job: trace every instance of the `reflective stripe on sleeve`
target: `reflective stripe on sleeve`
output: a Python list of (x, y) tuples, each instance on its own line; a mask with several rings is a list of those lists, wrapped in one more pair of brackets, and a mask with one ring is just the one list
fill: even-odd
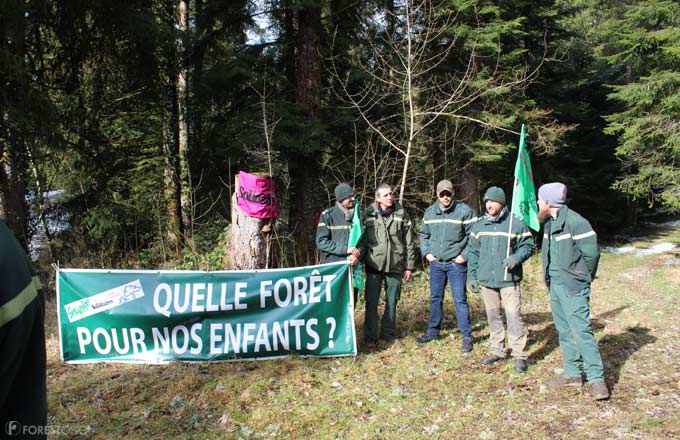
[(34, 277), (28, 285), (15, 297), (0, 307), (0, 327), (4, 325), (19, 316), (27, 306), (29, 304), (35, 299), (38, 293), (38, 288), (35, 281), (36, 277)]

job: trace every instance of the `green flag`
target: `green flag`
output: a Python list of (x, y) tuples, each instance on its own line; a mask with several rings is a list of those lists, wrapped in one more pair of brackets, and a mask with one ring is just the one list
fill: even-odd
[[(356, 247), (363, 235), (364, 229), (361, 218), (361, 207), (358, 199), (355, 203), (348, 243), (348, 249)], [(364, 290), (364, 278), (363, 269), (361, 263), (357, 263), (353, 268), (353, 283), (354, 287), (360, 290)]]
[(538, 214), (536, 192), (530, 158), (525, 146), (525, 127), (523, 123), (521, 131), (518, 154), (514, 173), (515, 183), (513, 194), (512, 212), (520, 216), (531, 229), (538, 231), (540, 227), (538, 219)]

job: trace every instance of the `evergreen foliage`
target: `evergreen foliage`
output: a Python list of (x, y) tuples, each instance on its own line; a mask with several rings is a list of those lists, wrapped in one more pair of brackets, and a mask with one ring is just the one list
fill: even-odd
[[(574, 0), (554, 2), (482, 0), (286, 0), (188, 1), (188, 28), (182, 32), (178, 25), (179, 1), (141, 0), (110, 2), (4, 1), (0, 21), (0, 212), (25, 244), (37, 225), (28, 223), (26, 199), (44, 220), (49, 209), (66, 209), (70, 214), (71, 254), (96, 255), (101, 264), (159, 266), (181, 260), (183, 266), (217, 263), (220, 252), (213, 249), (208, 259), (186, 257), (206, 251), (209, 242), (224, 242), (234, 174), (240, 169), (274, 173), (282, 205), (278, 247), (281, 266), (314, 262), (314, 247), (309, 235), (316, 215), (332, 203), (332, 188), (341, 181), (351, 182), (369, 204), (375, 186), (385, 180), (397, 188), (404, 176), (404, 203), (416, 218), (431, 201), (437, 179), (453, 179), (459, 196), (475, 207), (484, 189), (494, 183), (510, 193), (519, 127), (525, 122), (537, 183), (564, 180), (577, 208), (601, 230), (611, 231), (635, 222), (636, 203), (680, 208), (680, 125), (680, 4), (670, 0)], [(67, 191), (59, 206), (46, 206), (40, 194), (53, 188)], [(180, 99), (186, 99), (187, 129), (180, 124)], [(177, 86), (183, 68), (189, 80), (186, 93)], [(186, 164), (179, 147), (181, 136), (187, 136)], [(418, 51), (407, 58), (407, 39)], [(404, 75), (409, 59), (419, 68)], [(181, 204), (181, 194), (190, 194), (190, 205)], [(347, 96), (367, 98), (357, 106)]]

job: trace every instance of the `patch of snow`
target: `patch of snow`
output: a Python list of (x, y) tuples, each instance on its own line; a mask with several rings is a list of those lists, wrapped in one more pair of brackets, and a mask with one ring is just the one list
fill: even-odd
[(672, 243), (661, 243), (650, 248), (646, 249), (639, 250), (635, 255), (641, 256), (657, 254), (667, 252), (672, 250), (678, 247)]
[(601, 248), (602, 252), (608, 253), (621, 254), (635, 253), (636, 256), (643, 256), (664, 253), (672, 250), (678, 247), (672, 243), (661, 243), (646, 249), (639, 249), (633, 246), (624, 246), (619, 248), (607, 246)]
[(606, 246), (601, 248), (602, 252), (608, 253), (623, 254), (633, 252), (637, 249), (636, 248), (632, 246), (626, 246), (618, 248), (609, 246)]
[(680, 226), (680, 220), (672, 220), (674, 221), (669, 221), (661, 223), (649, 222), (641, 222), (642, 225), (660, 228), (667, 229), (671, 229)]

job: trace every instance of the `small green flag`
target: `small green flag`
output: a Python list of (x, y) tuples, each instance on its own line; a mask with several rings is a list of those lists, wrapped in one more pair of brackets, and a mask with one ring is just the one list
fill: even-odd
[(537, 231), (541, 228), (538, 219), (538, 214), (536, 192), (530, 158), (525, 146), (525, 127), (523, 123), (521, 133), (518, 152), (518, 156), (514, 172), (515, 182), (513, 197), (512, 212), (520, 216), (529, 227)]
[[(361, 208), (359, 200), (355, 202), (348, 244), (348, 249), (355, 247), (360, 241), (364, 233), (364, 229), (361, 218)], [(363, 270), (361, 263), (357, 263), (352, 269), (353, 277), (353, 287), (363, 291), (365, 284)]]

